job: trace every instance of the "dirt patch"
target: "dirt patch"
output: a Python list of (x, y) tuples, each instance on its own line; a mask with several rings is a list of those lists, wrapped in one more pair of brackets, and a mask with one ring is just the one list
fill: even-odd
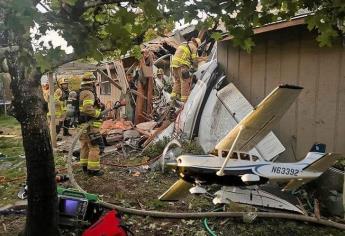
[(1, 216), (0, 219), (0, 235), (7, 236), (9, 236), (18, 235), (24, 227), (25, 225), (25, 216), (21, 215), (9, 215), (7, 216)]

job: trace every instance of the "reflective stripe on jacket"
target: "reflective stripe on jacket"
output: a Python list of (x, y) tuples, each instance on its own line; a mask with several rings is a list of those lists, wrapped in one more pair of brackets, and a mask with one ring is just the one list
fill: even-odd
[[(61, 98), (63, 94), (62, 90), (59, 87), (54, 93), (54, 98), (55, 112), (55, 116), (56, 118), (60, 118), (64, 115), (65, 115), (66, 110), (65, 103), (64, 101), (61, 101)], [(50, 110), (47, 115), (49, 116), (51, 115)], [(49, 95), (48, 98), (49, 100)]]
[(98, 118), (101, 112), (101, 110), (96, 108), (94, 105), (95, 103), (95, 97), (92, 91), (88, 90), (82, 90), (80, 93), (79, 97), (79, 101), (80, 107), (79, 105), (80, 115), (82, 115), (87, 116), (91, 118)]
[(188, 46), (187, 43), (182, 43), (177, 49), (172, 59), (171, 67), (179, 67), (183, 65), (188, 66), (186, 67), (191, 67), (192, 65), (193, 59), (194, 61), (197, 56), (196, 53), (197, 49), (189, 44)]

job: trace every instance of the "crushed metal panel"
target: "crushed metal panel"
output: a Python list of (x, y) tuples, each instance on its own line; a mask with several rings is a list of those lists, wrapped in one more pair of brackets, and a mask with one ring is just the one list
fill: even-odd
[[(224, 106), (217, 97), (217, 92), (214, 88), (211, 93), (205, 106), (204, 111), (202, 115), (200, 123), (200, 127), (203, 127), (199, 131), (198, 137), (200, 144), (205, 152), (208, 153), (213, 150), (215, 146), (228, 132), (230, 130), (238, 124), (233, 118), (228, 110)], [(218, 120), (220, 122), (214, 122)]]
[[(211, 151), (220, 140), (225, 137), (227, 133), (239, 123), (253, 108), (237, 88), (231, 83), (219, 91), (213, 90), (207, 102), (201, 118), (200, 127), (204, 127), (199, 132), (199, 141), (205, 152)], [(249, 153), (259, 156), (267, 160), (270, 160), (284, 151), (285, 149), (273, 132), (271, 132), (260, 141)]]
[[(200, 125), (203, 129), (199, 129), (199, 133), (198, 136), (199, 142), (205, 153), (208, 153), (212, 151), (217, 143), (224, 138), (231, 129), (236, 126), (238, 122), (234, 118), (231, 114), (222, 103), (220, 99), (217, 96), (217, 92), (214, 88), (211, 93), (205, 106), (204, 111), (201, 118)], [(250, 154), (264, 158), (255, 148), (249, 152)]]
[(189, 95), (188, 99), (184, 105), (184, 107), (179, 116), (178, 122), (178, 126), (183, 132), (184, 136), (188, 138), (188, 139), (192, 137), (195, 124), (198, 115), (200, 111), (200, 107), (205, 96), (209, 80), (217, 67), (217, 61), (212, 61), (210, 64), (204, 65), (202, 71), (198, 70), (199, 74), (195, 75), (201, 77), (196, 84)]
[(215, 193), (215, 197), (213, 201), (214, 204), (225, 204), (231, 201), (238, 203), (253, 205), (258, 206), (278, 209), (291, 211), (300, 213), (301, 214), (305, 214), (301, 209), (291, 202), (267, 191), (260, 189), (253, 189), (234, 187), (229, 187), (225, 186), (220, 190)]

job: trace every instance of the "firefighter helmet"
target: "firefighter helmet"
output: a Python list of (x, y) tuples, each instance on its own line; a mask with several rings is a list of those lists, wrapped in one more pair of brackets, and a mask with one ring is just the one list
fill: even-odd
[(81, 85), (91, 84), (96, 83), (96, 78), (92, 72), (87, 72), (83, 74), (82, 79)]
[(61, 77), (58, 81), (59, 86), (61, 86), (63, 84), (68, 84), (69, 83), (68, 78), (64, 77)]

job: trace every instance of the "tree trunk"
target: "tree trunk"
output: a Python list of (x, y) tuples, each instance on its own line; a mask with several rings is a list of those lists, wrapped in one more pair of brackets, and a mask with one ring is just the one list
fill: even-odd
[(26, 226), (24, 231), (24, 235), (59, 235), (57, 224), (58, 220), (57, 209), (57, 194), (55, 178), (55, 168), (54, 159), (49, 130), (47, 123), (47, 105), (43, 98), (40, 82), (41, 74), (36, 69), (32, 72), (28, 72), (28, 68), (21, 69), (17, 67), (16, 71), (12, 70), (12, 81), (11, 86), (14, 97), (13, 104), (13, 113), (21, 125), (23, 140), (23, 144), (26, 156), (28, 195), (28, 205), (26, 222)]

